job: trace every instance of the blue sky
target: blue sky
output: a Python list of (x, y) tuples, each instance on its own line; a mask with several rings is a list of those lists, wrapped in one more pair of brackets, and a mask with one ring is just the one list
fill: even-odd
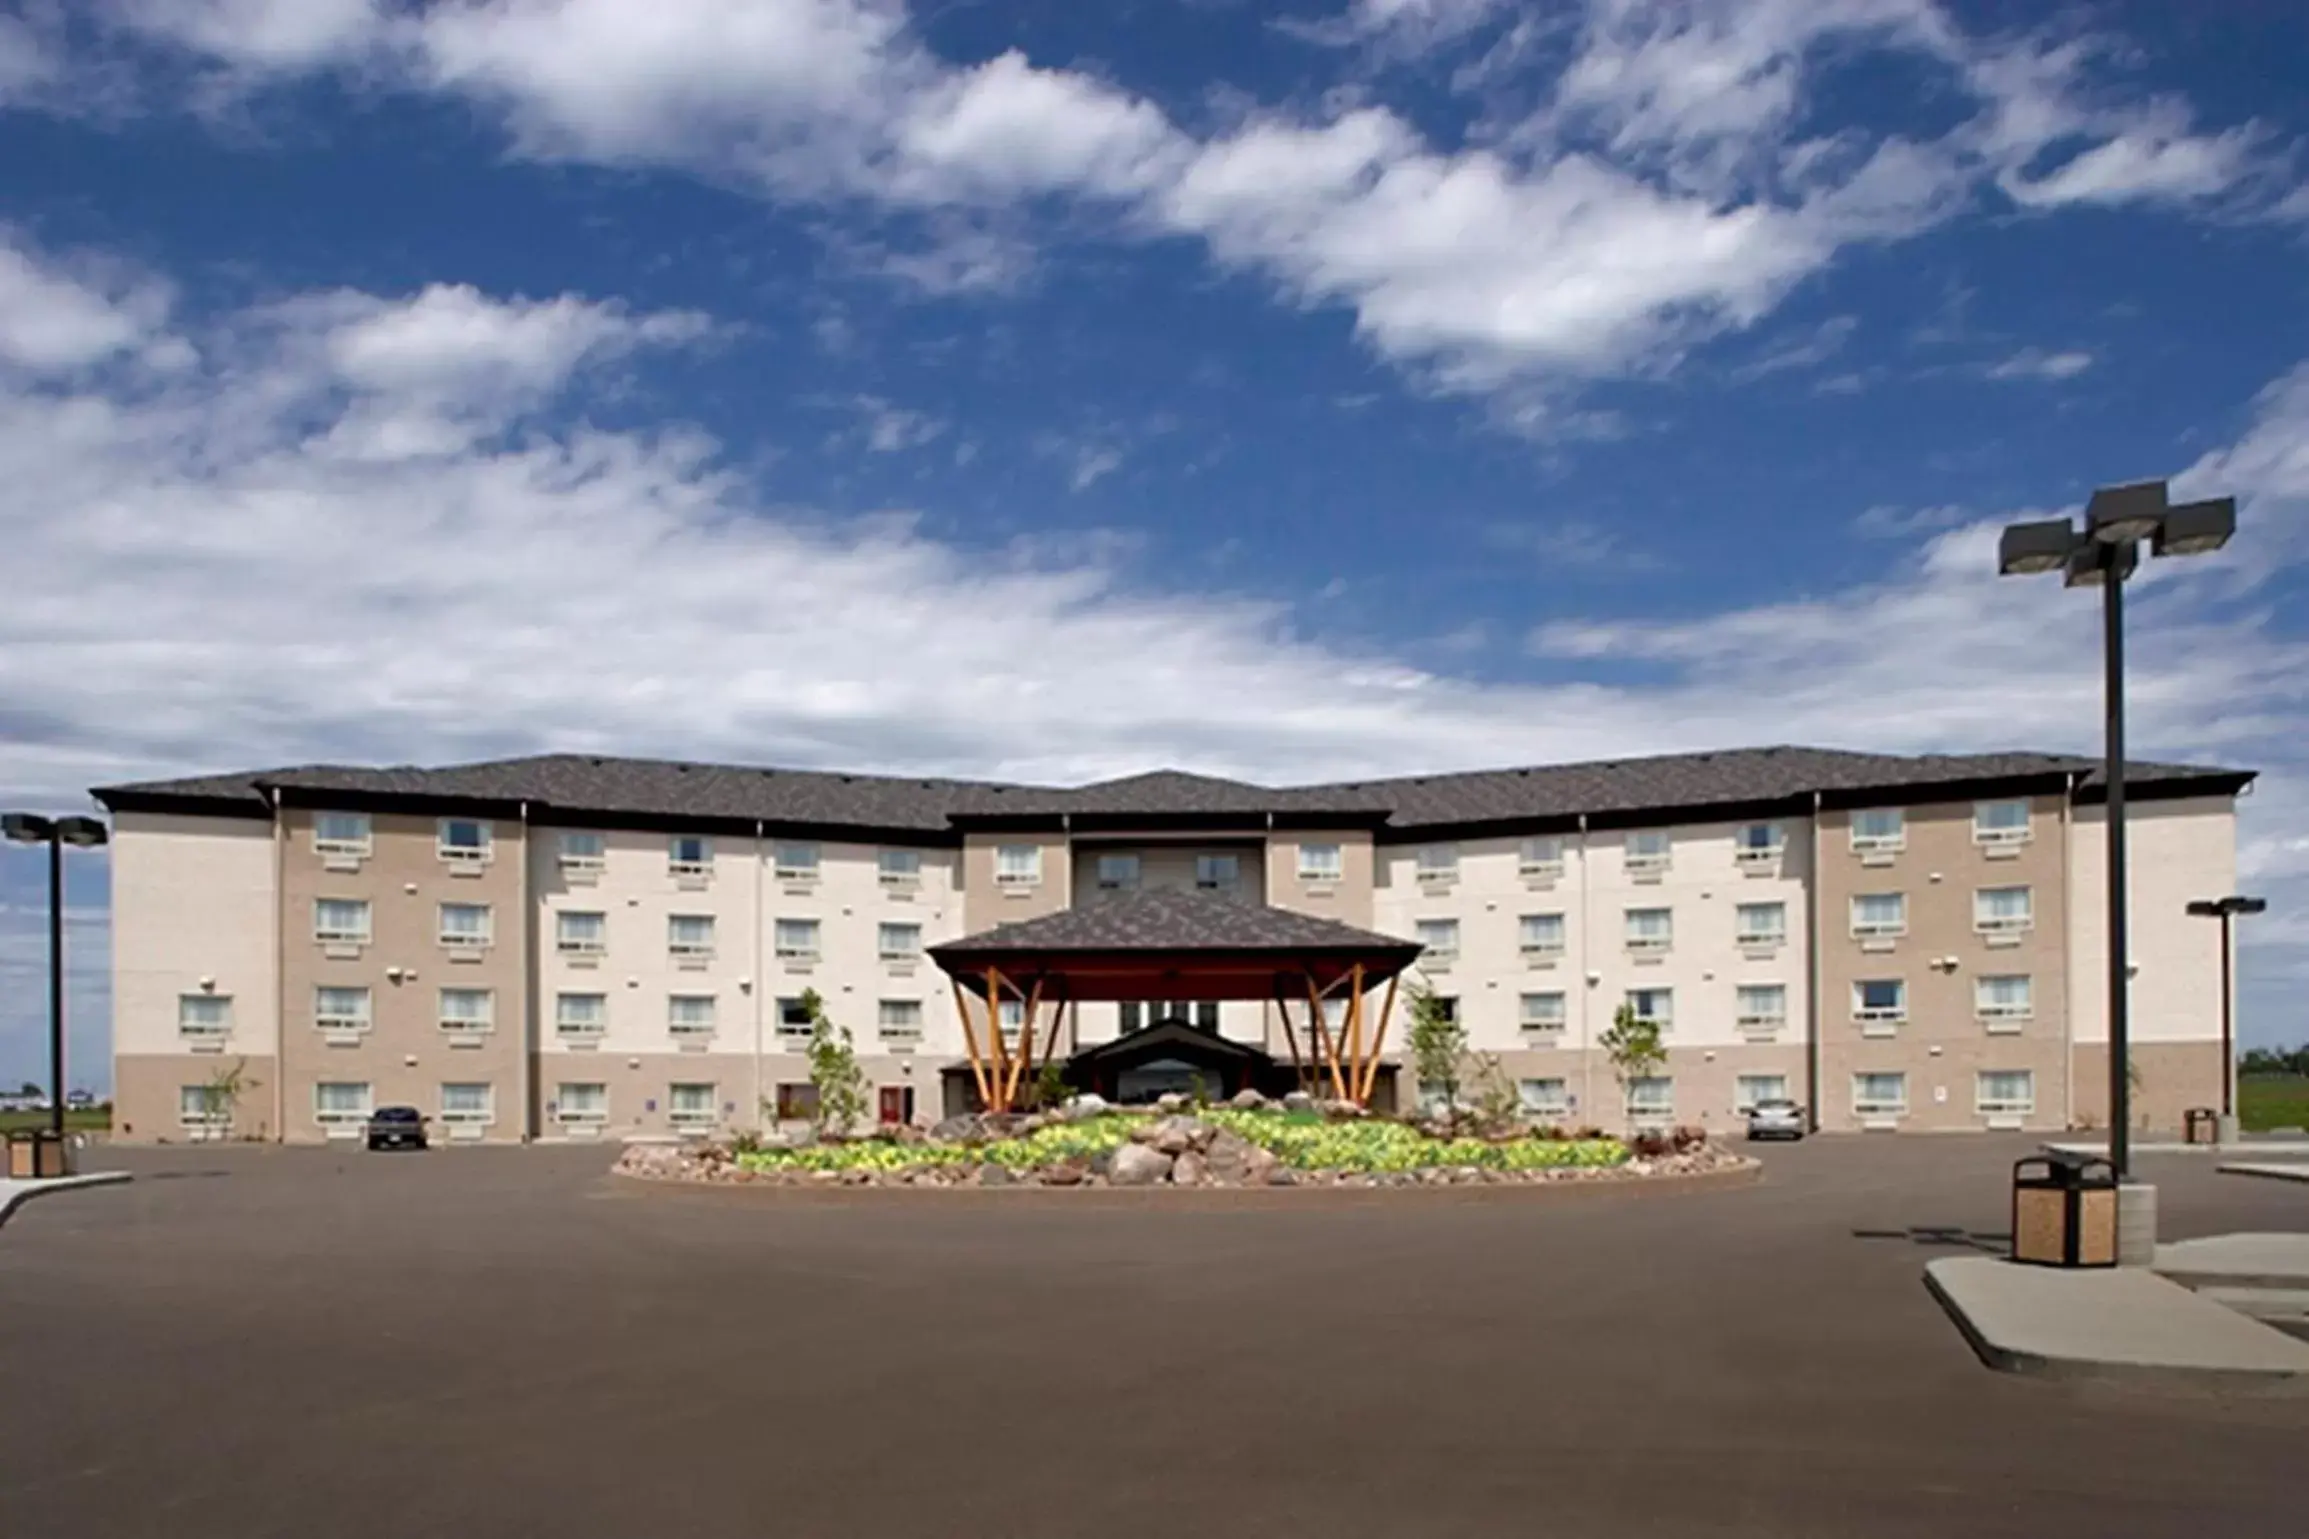
[[(1035, 4), (660, 1), (21, 0), (0, 21), (0, 512), (13, 580), (0, 631), (0, 779), (11, 801), (66, 808), (106, 780), (320, 758), (428, 761), (549, 747), (1070, 778), (1169, 764), (1283, 780), (1786, 740), (1875, 748), (2092, 747), (2097, 721), (2091, 604), (2050, 584), (1991, 581), (1993, 528), (2140, 475), (2243, 498), (2246, 532), (2224, 557), (2152, 570), (2137, 592), (2136, 732), (2143, 752), (2263, 768), (2241, 837), (2247, 881), (2278, 901), (2247, 947), (2247, 1039), (2298, 1039), (2309, 946), (2302, 562), (2309, 557), (2308, 20), (2286, 6), (2085, 5), (2016, 25), (2013, 9), (1857, 0)], [(0, 859), (0, 1080), (40, 1064), (38, 866)], [(102, 861), (76, 868), (84, 1062), (102, 1059)]]

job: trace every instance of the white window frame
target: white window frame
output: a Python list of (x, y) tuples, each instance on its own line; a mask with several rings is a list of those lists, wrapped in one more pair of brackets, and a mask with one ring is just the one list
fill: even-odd
[[(1543, 911), (1518, 915), (1517, 934), (1519, 953), (1527, 961), (1559, 960), (1566, 953), (1568, 942), (1567, 916), (1561, 911)], [(1554, 920), (1555, 939), (1551, 942), (1533, 940), (1529, 932), (1531, 921)]]
[(885, 888), (912, 889), (921, 886), (921, 851), (908, 848), (884, 846), (877, 850), (877, 884)]
[[(1989, 1025), (2026, 1023), (2034, 1019), (2034, 999), (2033, 974), (2020, 973), (2016, 974), (1981, 974), (1974, 978), (1975, 1019)], [(2015, 981), (2022, 983), (2021, 993), (2025, 996), (2018, 1004), (1992, 1002), (1989, 985)]]
[[(438, 858), (454, 866), (477, 867), (487, 865), (493, 860), (494, 838), (493, 825), (489, 820), (469, 817), (444, 817), (437, 820), (436, 849)], [(479, 830), (480, 840), (477, 846), (452, 845), (449, 836), (450, 828), (458, 825), (469, 825)]]
[(1672, 1031), (1674, 1023), (1674, 989), (1670, 986), (1645, 987), (1641, 986), (1624, 991), (1622, 1002), (1631, 1009), (1636, 1009), (1636, 994), (1656, 996), (1667, 1005), (1665, 1011), (1649, 1013), (1638, 1010), (1636, 1016), (1639, 1021), (1647, 1021), (1656, 1026), (1663, 1035)]
[[(1335, 841), (1301, 842), (1297, 845), (1295, 857), (1296, 878), (1304, 885), (1331, 886), (1342, 882), (1344, 875), (1344, 845)], [(1327, 852), (1324, 859), (1314, 859), (1318, 852)]]
[(1552, 880), (1562, 877), (1565, 867), (1563, 839), (1556, 835), (1529, 836), (1520, 842), (1518, 875), (1524, 880)]
[[(1851, 1014), (1854, 1021), (1861, 1024), (1902, 1024), (1908, 1020), (1908, 1000), (1905, 978), (1854, 979), (1851, 985)], [(1865, 986), (1871, 983), (1891, 983), (1897, 986), (1899, 1003), (1891, 1006), (1868, 1006), (1865, 1002)]]
[[(1780, 1030), (1787, 1022), (1787, 986), (1779, 981), (1735, 984), (1735, 1022), (1738, 1027), (1749, 1030)], [(1753, 991), (1771, 990), (1778, 995), (1778, 1009), (1769, 1012), (1752, 1010), (1750, 996)]]
[[(1905, 890), (1901, 891), (1855, 894), (1849, 899), (1850, 934), (1857, 939), (1893, 939), (1904, 937), (1908, 932)], [(1899, 917), (1889, 920), (1863, 920), (1863, 905), (1868, 899), (1895, 899)]]
[(1006, 998), (1000, 1001), (996, 1016), (997, 1025), (1005, 1043), (1016, 1044), (1025, 1026), (1025, 1002), (1014, 998)]
[[(178, 1125), (195, 1141), (207, 1141), (231, 1130), (233, 1115), (232, 1108), (222, 1103), (221, 1094), (208, 1084), (180, 1085), (179, 1096)], [(188, 1092), (193, 1097), (188, 1107)]]
[[(596, 1041), (607, 1034), (609, 1022), (608, 995), (606, 991), (571, 990), (555, 992), (553, 1023), (556, 1040)], [(588, 1021), (572, 1021), (564, 1015), (564, 1003), (574, 999), (589, 999), (601, 1002), (598, 1018)]]
[[(359, 1035), (368, 1031), (373, 1023), (374, 1000), (371, 988), (366, 985), (316, 985), (313, 994), (312, 1018), (315, 1029), (329, 1036)], [(324, 1008), (324, 997), (332, 991), (359, 995), (360, 1003), (358, 1011), (352, 1014), (329, 1013)]]
[[(1671, 831), (1651, 829), (1629, 830), (1623, 839), (1623, 869), (1631, 876), (1663, 875), (1672, 868), (1673, 838)], [(1657, 849), (1645, 847), (1657, 841)]]
[[(885, 921), (877, 922), (877, 951), (879, 960), (887, 964), (913, 964), (921, 961), (923, 927), (918, 921)], [(889, 935), (892, 930), (909, 931), (912, 937), (911, 945), (900, 948), (892, 948)]]
[[(1631, 1123), (1671, 1123), (1675, 1116), (1675, 1082), (1672, 1073), (1637, 1077), (1628, 1081), (1626, 1110)], [(1666, 1085), (1666, 1095), (1663, 1102), (1658, 1104), (1638, 1099), (1639, 1092), (1658, 1085)]]
[[(1975, 1115), (2025, 1117), (2035, 1114), (2036, 1107), (2034, 1070), (2030, 1069), (1997, 1070), (1984, 1068), (1975, 1072)], [(1992, 1076), (2020, 1075), (2027, 1083), (2026, 1099), (1988, 1096), (1986, 1082)]]
[[(1208, 852), (1195, 856), (1195, 872), (1197, 889), (1205, 891), (1232, 891), (1239, 887), (1241, 879), (1241, 861), (1239, 855), (1228, 852)], [(1215, 874), (1220, 868), (1222, 862), (1227, 875), (1222, 877)]]
[[(487, 950), (494, 944), (494, 905), (484, 903), (443, 901), (437, 907), (438, 945), (451, 950)], [(481, 925), (477, 931), (451, 931), (448, 922), (450, 910), (477, 911), (481, 914)]]
[[(1563, 1076), (1535, 1076), (1517, 1079), (1518, 1112), (1526, 1119), (1535, 1122), (1550, 1121), (1570, 1117), (1572, 1108), (1568, 1078)], [(1525, 1087), (1551, 1085), (1556, 1087), (1551, 1097), (1543, 1100), (1533, 1096)]]
[[(925, 1011), (922, 999), (890, 997), (879, 999), (877, 1005), (876, 1027), (878, 1036), (885, 1041), (918, 1042), (923, 1034)], [(912, 1020), (905, 1023), (893, 1023), (889, 1018), (893, 1006), (912, 1010)]]
[[(1741, 1073), (1735, 1076), (1735, 1114), (1746, 1115), (1762, 1100), (1788, 1100), (1788, 1075), (1784, 1072), (1768, 1072)], [(1756, 1095), (1749, 1088), (1753, 1082), (1761, 1080), (1777, 1082), (1778, 1090), (1770, 1095)]]
[[(495, 1029), (495, 989), (484, 987), (447, 986), (437, 990), (436, 1015), (440, 1031), (446, 1035), (459, 1038), (490, 1035)], [(479, 996), (485, 1003), (485, 1014), (479, 1018), (450, 1015), (449, 1000), (450, 995)]]
[[(823, 940), (821, 920), (810, 917), (790, 916), (773, 918), (773, 951), (777, 959), (788, 964), (815, 963), (821, 960)], [(807, 926), (809, 938), (806, 946), (788, 940), (787, 930), (788, 926)]]
[[(718, 940), (718, 924), (714, 914), (668, 914), (667, 943), (669, 957), (686, 960), (709, 960), (716, 955)], [(676, 938), (675, 925), (684, 920), (703, 922), (706, 938), (702, 941), (683, 941)]]
[[(1973, 840), (1980, 846), (2012, 846), (2029, 842), (2033, 835), (2033, 807), (2029, 798), (2019, 797), (1982, 800), (1974, 803), (1973, 822)], [(1990, 809), (2017, 807), (2022, 810), (2022, 820), (2017, 827), (1996, 826), (1983, 821)]]
[[(1736, 863), (1743, 866), (1778, 865), (1784, 857), (1786, 846), (1785, 827), (1776, 821), (1763, 820), (1739, 825), (1734, 836)], [(1770, 834), (1769, 843), (1762, 845), (1750, 845), (1746, 836), (1752, 829), (1763, 828)]]
[[(685, 1081), (668, 1083), (666, 1105), (668, 1126), (676, 1132), (701, 1132), (713, 1130), (720, 1122), (720, 1098), (717, 1083)], [(677, 1091), (696, 1091), (701, 1089), (706, 1092), (706, 1104), (701, 1114), (696, 1108), (684, 1109), (678, 1103)]]
[[(220, 1044), (231, 1036), (234, 1024), (231, 995), (200, 991), (179, 992), (177, 1029), (180, 1040), (198, 1044)], [(194, 1023), (187, 1020), (187, 1004), (221, 1007), (216, 1022)]]
[[(312, 1104), (315, 1123), (330, 1137), (354, 1137), (363, 1134), (375, 1109), (374, 1087), (371, 1081), (319, 1081), (314, 1084)], [(323, 1093), (326, 1088), (347, 1085), (358, 1088), (360, 1105), (355, 1109), (323, 1107)]]
[(778, 882), (793, 885), (817, 883), (820, 879), (823, 854), (821, 846), (815, 841), (786, 840), (774, 843), (772, 851), (773, 877)]
[[(563, 830), (558, 833), (557, 866), (564, 872), (599, 873), (605, 869), (607, 841), (605, 835), (597, 831), (583, 830)], [(589, 850), (572, 850), (572, 840), (590, 840), (595, 848)]]
[[(1042, 882), (1043, 850), (1039, 844), (997, 844), (994, 850), (994, 882), (999, 889), (1021, 891), (1038, 887)], [(1011, 857), (1021, 855), (1025, 858), (1016, 860)]]
[[(368, 945), (373, 933), (373, 907), (369, 900), (321, 897), (314, 900), (313, 920), (315, 941), (325, 944)], [(324, 925), (322, 916), (325, 904), (348, 905), (359, 909), (360, 923), (357, 929), (332, 928)]]
[[(1414, 920), (1414, 938), (1423, 948), (1419, 961), (1422, 966), (1431, 968), (1452, 966), (1460, 954), (1461, 924), (1455, 916)], [(1441, 932), (1447, 929), (1449, 942), (1429, 940), (1430, 931)]]
[[(1748, 948), (1777, 947), (1785, 944), (1787, 935), (1787, 907), (1784, 900), (1763, 900), (1737, 904), (1735, 908), (1735, 944)], [(1776, 910), (1778, 915), (1777, 926), (1767, 930), (1742, 929), (1747, 913), (1752, 910)]]
[[(1521, 1032), (1553, 1035), (1561, 1033), (1568, 1025), (1568, 1001), (1566, 993), (1560, 990), (1519, 991), (1517, 1003), (1517, 1026)], [(1531, 1008), (1533, 1001), (1551, 1000), (1555, 1001), (1553, 1019), (1533, 1015)]]
[(804, 1013), (798, 1022), (788, 1021), (786, 1005), (800, 1006), (801, 996), (796, 995), (773, 999), (771, 1024), (774, 1040), (787, 1046), (786, 1050), (797, 1051), (806, 1046), (814, 1033), (815, 1023)]
[[(360, 812), (323, 811), (316, 814), (313, 830), (312, 847), (318, 854), (361, 857), (367, 857), (373, 853), (373, 825), (369, 814)], [(328, 834), (323, 832), (330, 819), (346, 819), (358, 824), (358, 834)]]
[[(677, 991), (668, 994), (666, 1004), (666, 1025), (669, 1038), (677, 1042), (711, 1041), (717, 1034), (719, 1025), (718, 995), (710, 993), (689, 993)], [(703, 1021), (682, 1019), (676, 1008), (677, 1002), (692, 1002), (703, 1001), (706, 1007)]]
[[(456, 1137), (460, 1128), (484, 1129), (495, 1124), (495, 1085), (488, 1081), (452, 1081), (441, 1083), (437, 1089), (437, 1118), (450, 1137)], [(451, 1108), (449, 1091), (453, 1088), (479, 1088), (483, 1093), (480, 1108)]]
[[(610, 1119), (610, 1088), (606, 1081), (563, 1081), (556, 1083), (553, 1101), (555, 1123), (560, 1126), (598, 1129), (606, 1126)], [(574, 1111), (569, 1104), (569, 1091), (582, 1089), (600, 1091), (599, 1104)]]
[(1418, 846), (1414, 856), (1415, 879), (1424, 886), (1446, 886), (1458, 882), (1460, 870), (1458, 845), (1452, 842), (1436, 842)]
[[(1851, 1076), (1850, 1087), (1852, 1112), (1855, 1117), (1883, 1119), (1905, 1117), (1909, 1111), (1906, 1071), (1854, 1071)], [(1890, 1079), (1898, 1082), (1899, 1090), (1897, 1101), (1862, 1096), (1862, 1081), (1871, 1079)]]
[[(699, 880), (709, 878), (713, 870), (714, 853), (712, 840), (705, 835), (677, 833), (668, 836), (667, 851), (668, 874), (678, 879)], [(695, 858), (687, 858), (681, 852), (685, 843), (695, 843)]]
[(1097, 888), (1103, 891), (1122, 891), (1135, 890), (1142, 881), (1143, 863), (1138, 853), (1126, 852), (1101, 852), (1094, 857), (1094, 875)]
[[(556, 910), (555, 915), (555, 950), (557, 955), (568, 957), (598, 957), (606, 954), (607, 914), (602, 910)], [(564, 927), (567, 921), (579, 918), (591, 918), (599, 921), (599, 934), (592, 939), (574, 938), (565, 933)]]
[[(1849, 848), (1858, 853), (1892, 853), (1905, 849), (1905, 809), (1897, 807), (1855, 809), (1848, 831)], [(1888, 815), (1893, 821), (1893, 830), (1888, 833), (1863, 833), (1859, 819), (1866, 814)]]
[[(1976, 888), (1974, 892), (1974, 927), (1976, 932), (1985, 936), (2020, 935), (2032, 931), (2034, 926), (2033, 886), (2029, 884), (2006, 884), (1994, 887)], [(2017, 915), (1992, 915), (1984, 912), (1984, 902), (1991, 894), (2019, 892), (2024, 897), (2024, 912)]]
[[(1672, 906), (1652, 904), (1623, 909), (1623, 937), (1625, 948), (1631, 956), (1656, 956), (1668, 954), (1673, 950), (1674, 926)], [(1658, 914), (1667, 916), (1659, 934), (1641, 936), (1635, 933), (1634, 920), (1637, 914)]]

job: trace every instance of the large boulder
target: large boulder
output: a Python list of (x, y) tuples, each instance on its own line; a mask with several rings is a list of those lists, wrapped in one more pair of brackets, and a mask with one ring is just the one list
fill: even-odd
[(1086, 1163), (1078, 1160), (1065, 1160), (1046, 1167), (1040, 1173), (1041, 1184), (1048, 1186), (1079, 1186), (1084, 1182), (1089, 1173)]
[(1347, 1099), (1327, 1099), (1319, 1103), (1319, 1109), (1326, 1118), (1333, 1120), (1357, 1120), (1367, 1116), (1367, 1110), (1357, 1102)]
[(1258, 1147), (1238, 1134), (1226, 1129), (1218, 1129), (1204, 1152), (1208, 1170), (1213, 1179), (1223, 1181), (1242, 1180), (1251, 1162), (1251, 1157)]
[(929, 1136), (933, 1141), (952, 1144), (974, 1144), (984, 1141), (985, 1133), (982, 1120), (977, 1115), (965, 1114), (943, 1119), (932, 1126)]
[(1107, 1175), (1111, 1184), (1117, 1186), (1142, 1186), (1162, 1183), (1169, 1178), (1173, 1165), (1172, 1157), (1147, 1144), (1131, 1143), (1120, 1147), (1114, 1152)]
[(1208, 1126), (1191, 1117), (1174, 1116), (1165, 1118), (1156, 1124), (1150, 1143), (1163, 1154), (1176, 1156), (1197, 1145), (1198, 1137), (1207, 1142)]
[(1191, 1104), (1189, 1097), (1180, 1092), (1171, 1092), (1160, 1095), (1155, 1103), (1157, 1111), (1167, 1115), (1185, 1112)]
[(981, 1187), (1002, 1187), (1016, 1184), (1016, 1177), (1007, 1166), (989, 1162), (978, 1167), (977, 1180)]
[(1266, 1109), (1269, 1104), (1268, 1098), (1256, 1089), (1247, 1087), (1230, 1098), (1228, 1105), (1233, 1109), (1245, 1111), (1256, 1111)]
[(1071, 1118), (1078, 1119), (1093, 1117), (1110, 1110), (1110, 1103), (1096, 1093), (1086, 1092), (1074, 1096), (1067, 1102), (1064, 1109)]
[(1303, 1091), (1292, 1091), (1282, 1098), (1283, 1109), (1292, 1112), (1301, 1112), (1313, 1110), (1316, 1104), (1314, 1097)]
[(1191, 1148), (1175, 1156), (1170, 1174), (1170, 1180), (1174, 1185), (1189, 1186), (1201, 1184), (1206, 1177), (1207, 1165), (1206, 1158)]

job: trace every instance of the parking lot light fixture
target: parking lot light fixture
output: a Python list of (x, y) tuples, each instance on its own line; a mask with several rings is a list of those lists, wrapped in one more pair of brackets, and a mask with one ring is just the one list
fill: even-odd
[(2231, 895), (2216, 899), (2188, 901), (2186, 909), (2191, 916), (2217, 918), (2221, 926), (2221, 1038), (2222, 1070), (2221, 1137), (2229, 1137), (2229, 1120), (2235, 1116), (2235, 1090), (2236, 1072), (2233, 1027), (2232, 978), (2232, 922), (2237, 916), (2261, 914), (2268, 908), (2265, 898)]
[(101, 820), (76, 814), (52, 819), (32, 812), (0, 813), (0, 835), (13, 842), (48, 846), (49, 908), (50, 1106), (52, 1132), (61, 1145), (65, 1128), (65, 1022), (62, 851), (66, 844), (85, 849), (106, 844), (109, 833)]

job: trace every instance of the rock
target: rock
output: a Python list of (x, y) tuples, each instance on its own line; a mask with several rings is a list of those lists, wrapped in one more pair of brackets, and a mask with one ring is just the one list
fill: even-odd
[(1266, 1180), (1280, 1164), (1279, 1156), (1261, 1147), (1253, 1146), (1246, 1158), (1243, 1170), (1243, 1178), (1247, 1184)]
[(1205, 1178), (1207, 1167), (1203, 1156), (1190, 1149), (1177, 1155), (1172, 1164), (1170, 1179), (1174, 1185), (1189, 1186), (1201, 1184)]
[(970, 1144), (982, 1141), (984, 1135), (982, 1121), (978, 1116), (967, 1114), (943, 1119), (932, 1126), (929, 1136), (933, 1141), (952, 1144)]
[(1070, 1160), (1060, 1162), (1043, 1169), (1040, 1176), (1041, 1184), (1048, 1186), (1077, 1186), (1084, 1183), (1089, 1173), (1087, 1166), (1083, 1162)]
[(977, 1182), (981, 1187), (1002, 1187), (1016, 1184), (1016, 1178), (1006, 1166), (988, 1162), (978, 1167)]
[(834, 1185), (841, 1181), (844, 1172), (837, 1170), (817, 1170), (809, 1173), (809, 1182), (814, 1185)]
[(1029, 1114), (1017, 1120), (1009, 1131), (1009, 1137), (1023, 1137), (1049, 1125), (1052, 1119), (1040, 1114)]
[(1166, 1114), (1177, 1114), (1185, 1111), (1190, 1104), (1189, 1098), (1182, 1093), (1172, 1092), (1161, 1095), (1155, 1103), (1157, 1111)]
[(1256, 1089), (1247, 1087), (1234, 1095), (1227, 1104), (1233, 1109), (1245, 1111), (1256, 1111), (1265, 1109), (1269, 1104), (1268, 1098)]
[(1167, 1179), (1173, 1166), (1172, 1157), (1147, 1144), (1133, 1143), (1121, 1146), (1114, 1152), (1108, 1174), (1111, 1183), (1116, 1186), (1142, 1186), (1160, 1183)]
[(1207, 1125), (1188, 1117), (1174, 1116), (1164, 1118), (1155, 1125), (1154, 1135), (1150, 1141), (1160, 1152), (1175, 1156), (1194, 1146), (1198, 1134), (1207, 1131)]
[(1089, 1162), (1090, 1173), (1095, 1178), (1103, 1178), (1111, 1168), (1112, 1158), (1111, 1152), (1100, 1152), (1093, 1155)]
[(1293, 1091), (1284, 1096), (1281, 1103), (1284, 1110), (1290, 1112), (1304, 1112), (1315, 1109), (1315, 1100), (1311, 1095), (1301, 1091)]
[(1066, 1104), (1066, 1110), (1075, 1118), (1079, 1119), (1099, 1115), (1111, 1109), (1110, 1103), (1095, 1093), (1086, 1092), (1072, 1097)]
[(1366, 1110), (1359, 1103), (1345, 1099), (1327, 1099), (1319, 1103), (1318, 1108), (1325, 1117), (1334, 1120), (1356, 1120), (1366, 1116)]
[(1289, 1168), (1278, 1164), (1266, 1172), (1263, 1177), (1264, 1185), (1286, 1187), (1299, 1184), (1299, 1178), (1296, 1172)]

